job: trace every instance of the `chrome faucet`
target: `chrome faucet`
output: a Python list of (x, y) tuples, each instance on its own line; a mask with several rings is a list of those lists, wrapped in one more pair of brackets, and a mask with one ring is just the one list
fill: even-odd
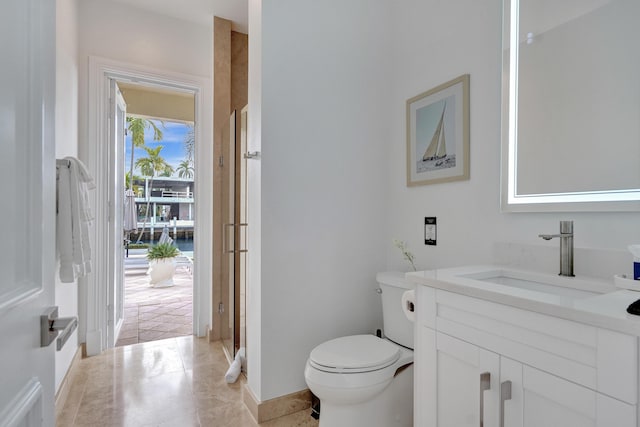
[(563, 276), (574, 277), (573, 266), (573, 251), (574, 247), (573, 240), (573, 221), (560, 221), (560, 234), (555, 234), (551, 235), (547, 234), (541, 234), (538, 236), (545, 240), (550, 240), (553, 238), (560, 238), (560, 271), (559, 275)]

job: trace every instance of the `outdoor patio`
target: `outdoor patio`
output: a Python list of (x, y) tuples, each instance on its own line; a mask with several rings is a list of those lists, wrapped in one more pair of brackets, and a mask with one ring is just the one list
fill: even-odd
[(121, 346), (188, 335), (192, 335), (192, 308), (193, 292), (192, 265), (190, 260), (185, 257), (178, 257), (178, 264), (174, 278), (175, 286), (162, 288), (154, 288), (149, 285), (148, 266), (144, 250), (131, 250), (128, 258), (125, 258), (125, 289), (124, 322), (116, 346)]

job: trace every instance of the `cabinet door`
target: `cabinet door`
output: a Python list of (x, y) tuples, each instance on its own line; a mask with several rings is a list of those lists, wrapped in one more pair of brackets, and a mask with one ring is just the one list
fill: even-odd
[(418, 387), (418, 398), (415, 403), (424, 409), (416, 411), (416, 426), (441, 427), (484, 427), (497, 426), (498, 403), (499, 359), (498, 355), (447, 335), (435, 332), (427, 328), (423, 328), (425, 353), (418, 363), (425, 362), (425, 369), (421, 371), (422, 377), (417, 380), (425, 387), (422, 391)]
[(505, 400), (503, 412), (505, 427), (612, 427), (636, 427), (636, 407), (606, 396), (584, 387), (509, 359), (501, 357), (501, 383), (511, 381), (511, 395), (509, 400)]

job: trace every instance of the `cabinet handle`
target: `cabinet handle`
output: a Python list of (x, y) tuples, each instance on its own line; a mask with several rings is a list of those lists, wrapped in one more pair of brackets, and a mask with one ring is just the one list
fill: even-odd
[(490, 372), (485, 372), (480, 374), (480, 412), (479, 410), (480, 417), (480, 427), (484, 427), (484, 391), (489, 390), (490, 388)]
[(506, 400), (511, 400), (512, 396), (512, 381), (505, 381), (501, 383), (500, 394), (500, 427), (504, 427), (504, 420), (505, 416), (504, 408)]

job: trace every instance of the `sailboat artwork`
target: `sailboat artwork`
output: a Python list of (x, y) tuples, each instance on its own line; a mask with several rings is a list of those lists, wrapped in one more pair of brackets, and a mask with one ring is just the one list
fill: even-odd
[(446, 107), (446, 102), (445, 102), (436, 128), (429, 144), (422, 157), (422, 159), (417, 161), (417, 172), (423, 172), (446, 168), (455, 167), (455, 154), (447, 154), (447, 148), (446, 143), (444, 122)]
[(465, 74), (408, 99), (406, 103), (407, 146), (406, 153), (406, 174), (408, 187), (420, 185), (440, 183), (469, 179), (469, 74)]

